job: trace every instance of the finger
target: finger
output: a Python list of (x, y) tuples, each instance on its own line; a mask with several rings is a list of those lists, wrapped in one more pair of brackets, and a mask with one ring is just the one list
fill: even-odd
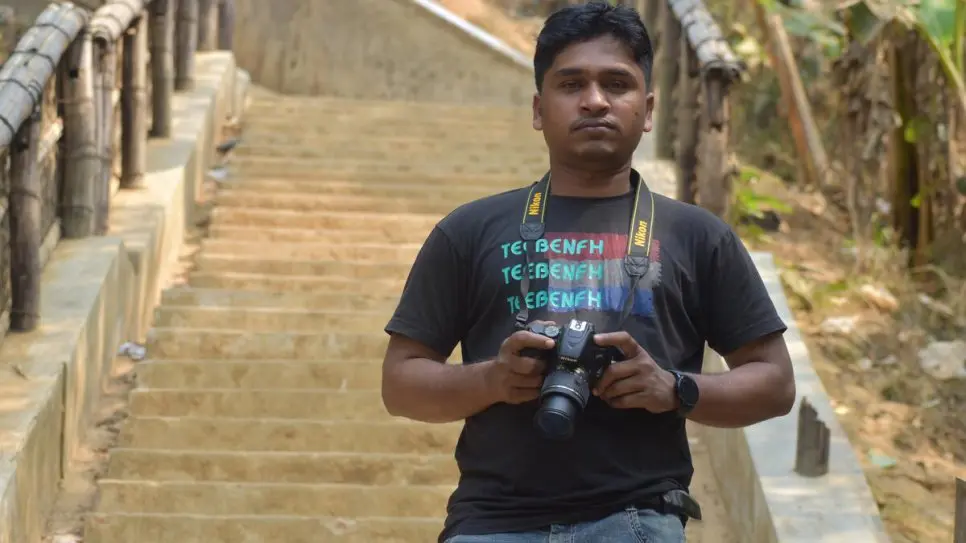
[(511, 371), (515, 374), (530, 376), (531, 375), (541, 375), (545, 367), (545, 362), (542, 360), (530, 357), (511, 356), (507, 360)]
[(603, 387), (599, 389), (599, 397), (605, 401), (609, 402), (625, 395), (638, 393), (644, 391), (643, 381), (638, 374), (634, 374), (611, 382), (606, 388)]
[(539, 397), (539, 388), (511, 388), (511, 389), (508, 395), (508, 399), (507, 403), (514, 404), (522, 403), (534, 400)]
[(517, 331), (508, 337), (504, 343), (504, 347), (511, 353), (518, 354), (521, 350), (526, 348), (545, 349), (551, 349), (554, 345), (554, 341), (544, 336), (527, 331)]
[(534, 388), (539, 389), (542, 385), (544, 379), (542, 375), (513, 375), (510, 379), (509, 383), (511, 388), (522, 388), (529, 389)]
[(606, 368), (596, 385), (594, 390), (596, 394), (601, 395), (616, 382), (629, 378), (637, 374), (639, 371), (638, 365), (629, 360), (625, 361), (613, 363)]
[(631, 335), (625, 331), (617, 331), (619, 332), (604, 333), (595, 335), (595, 342), (601, 346), (613, 346), (620, 349), (626, 359), (630, 359), (634, 358), (644, 350)]
[(644, 395), (642, 391), (633, 393), (622, 395), (605, 401), (610, 407), (618, 409), (630, 409), (643, 407), (642, 399)]

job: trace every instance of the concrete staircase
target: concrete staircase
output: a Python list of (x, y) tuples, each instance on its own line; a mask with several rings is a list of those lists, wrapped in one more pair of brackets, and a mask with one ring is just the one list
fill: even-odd
[(427, 425), (396, 419), (384, 411), (380, 396), (381, 360), (388, 337), (381, 330), (391, 313), (419, 245), (436, 221), (464, 201), (530, 182), (546, 170), (542, 141), (529, 125), (527, 110), (274, 97), (257, 94), (247, 113), (242, 143), (232, 154), (229, 177), (217, 193), (208, 238), (204, 239), (188, 284), (165, 291), (148, 341), (148, 359), (139, 364), (129, 415), (100, 486), (99, 505), (87, 520), (87, 543), (300, 542), (335, 541), (350, 543), (435, 541), (457, 473), (452, 453), (461, 425)]

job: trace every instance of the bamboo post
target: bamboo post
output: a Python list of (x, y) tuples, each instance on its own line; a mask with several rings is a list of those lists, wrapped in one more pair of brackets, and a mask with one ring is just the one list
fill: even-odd
[(657, 84), (656, 125), (655, 136), (657, 157), (663, 159), (671, 159), (674, 155), (675, 86), (679, 78), (679, 72), (681, 36), (681, 27), (671, 7), (662, 1), (660, 8), (660, 42), (657, 66)]
[(706, 74), (702, 82), (705, 107), (700, 116), (701, 122), (699, 133), (698, 152), (697, 183), (698, 204), (724, 220), (728, 220), (731, 206), (731, 193), (734, 172), (729, 164), (728, 151), (728, 119), (727, 82), (722, 80), (719, 74), (712, 72)]
[(99, 169), (95, 184), (95, 233), (102, 236), (109, 231), (109, 219), (110, 189), (113, 169), (114, 147), (113, 129), (114, 125), (114, 113), (113, 92), (115, 87), (116, 57), (116, 51), (113, 43), (99, 43), (99, 73), (97, 95), (99, 101), (97, 109), (98, 115), (96, 136), (99, 159)]
[(817, 412), (806, 399), (803, 399), (800, 406), (798, 421), (798, 429), (796, 447), (796, 457), (794, 471), (805, 477), (816, 477), (824, 475), (828, 472), (829, 464), (830, 429), (819, 418)]
[(171, 129), (171, 101), (174, 90), (174, 64), (173, 53), (174, 29), (173, 0), (155, 0), (150, 7), (151, 27), (152, 104), (152, 123), (150, 135), (157, 138), (165, 138), (170, 137)]
[(681, 45), (680, 75), (678, 91), (677, 124), (676, 130), (677, 138), (677, 147), (675, 153), (678, 173), (677, 178), (677, 199), (686, 203), (695, 203), (695, 179), (697, 163), (699, 159), (697, 155), (698, 134), (700, 122), (699, 101), (701, 85), (700, 80), (700, 68), (694, 51), (685, 44)]
[(197, 47), (197, 51), (212, 51), (216, 49), (218, 44), (219, 10), (219, 0), (195, 0), (198, 2)]
[(62, 234), (65, 239), (89, 237), (94, 232), (94, 194), (93, 189), (98, 167), (95, 124), (96, 120), (94, 99), (92, 45), (91, 36), (87, 31), (76, 38), (69, 49), (63, 66), (62, 87), (64, 94), (64, 129), (63, 142), (65, 167), (61, 203)]
[(957, 478), (956, 483), (955, 514), (953, 543), (966, 543), (966, 481)]
[(198, 0), (178, 0), (177, 5), (174, 55), (175, 59), (175, 90), (181, 91), (191, 89), (194, 84), (194, 78), (195, 54), (197, 43), (198, 7)]
[(22, 125), (11, 145), (10, 164), (11, 175), (9, 196), (11, 268), (11, 282), (12, 302), (9, 329), (22, 332), (32, 331), (38, 325), (40, 314), (41, 258), (40, 253), (43, 239), (42, 226), (42, 183), (37, 168), (41, 126), (40, 109), (35, 107), (34, 111)]
[(146, 168), (147, 126), (147, 88), (147, 22), (145, 16), (140, 16), (124, 36), (121, 100), (122, 145), (121, 156), (121, 171), (120, 186), (126, 188), (138, 187), (142, 185)]
[(221, 50), (231, 51), (233, 48), (234, 24), (235, 20), (235, 11), (234, 0), (220, 0), (218, 12), (218, 48)]

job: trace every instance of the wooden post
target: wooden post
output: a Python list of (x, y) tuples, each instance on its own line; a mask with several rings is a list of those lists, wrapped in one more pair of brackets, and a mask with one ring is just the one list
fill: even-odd
[(655, 53), (659, 47), (661, 3), (667, 0), (643, 0), (645, 4), (641, 12), (642, 17), (652, 43)]
[(211, 51), (215, 50), (218, 44), (219, 8), (220, 0), (198, 0), (198, 23), (197, 51)]
[(816, 477), (824, 475), (828, 472), (829, 464), (830, 431), (826, 424), (819, 419), (817, 412), (807, 399), (803, 399), (799, 411), (796, 450), (796, 460), (794, 469), (798, 474), (808, 477)]
[(99, 53), (99, 72), (97, 95), (99, 101), (98, 106), (97, 139), (99, 158), (99, 167), (98, 174), (95, 184), (95, 233), (102, 236), (109, 231), (109, 210), (114, 151), (114, 115), (113, 92), (115, 87), (116, 55), (114, 44), (101, 42), (98, 47)]
[(698, 192), (698, 204), (724, 220), (728, 221), (731, 205), (731, 191), (734, 173), (729, 163), (728, 152), (728, 102), (726, 92), (727, 82), (722, 80), (721, 74), (707, 73), (702, 81), (705, 106), (700, 115), (701, 122), (699, 130), (697, 180)]
[(674, 143), (675, 139), (674, 126), (676, 100), (674, 95), (679, 71), (681, 38), (682, 34), (680, 24), (670, 7), (662, 0), (660, 8), (660, 19), (661, 35), (658, 59), (656, 63), (657, 98), (656, 111), (656, 127), (655, 134), (657, 158), (668, 159), (674, 157)]
[(687, 203), (695, 204), (695, 178), (698, 159), (697, 152), (700, 120), (699, 103), (701, 84), (699, 63), (694, 51), (683, 42), (681, 48), (680, 80), (678, 89), (677, 126), (676, 130), (677, 138), (676, 157), (677, 171), (677, 200)]
[(122, 132), (121, 169), (120, 186), (124, 188), (138, 187), (142, 185), (146, 168), (147, 128), (147, 47), (147, 22), (143, 14), (134, 22), (129, 30), (124, 34), (121, 100), (121, 128)]
[(181, 91), (191, 89), (194, 84), (195, 53), (197, 44), (198, 0), (178, 0), (177, 9), (174, 55), (175, 59), (175, 90)]
[(75, 39), (67, 53), (61, 78), (64, 95), (64, 133), (63, 138), (64, 160), (64, 175), (61, 208), (62, 237), (69, 239), (88, 237), (94, 232), (94, 186), (98, 169), (96, 138), (96, 118), (94, 98), (92, 43), (90, 33), (84, 32)]
[(956, 485), (956, 491), (955, 514), (953, 543), (966, 543), (966, 481), (957, 478)]
[(171, 129), (171, 101), (174, 90), (174, 62), (173, 58), (174, 26), (174, 19), (173, 0), (154, 0), (150, 7), (151, 27), (152, 104), (152, 123), (150, 135), (157, 138), (165, 138), (170, 137)]
[(220, 50), (231, 51), (233, 48), (234, 24), (235, 20), (235, 11), (234, 0), (221, 0), (219, 4), (218, 15), (218, 47)]
[(41, 128), (41, 114), (38, 107), (21, 126), (10, 148), (10, 169), (11, 173), (9, 198), (11, 267), (11, 284), (12, 302), (9, 329), (22, 332), (32, 331), (38, 325), (40, 314), (41, 259), (40, 254), (43, 239), (42, 226), (42, 185), (37, 166)]

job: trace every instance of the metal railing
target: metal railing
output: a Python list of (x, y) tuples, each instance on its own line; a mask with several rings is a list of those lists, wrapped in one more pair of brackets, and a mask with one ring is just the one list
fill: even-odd
[(93, 11), (70, 3), (51, 3), (37, 18), (0, 68), (0, 154), (5, 160), (0, 172), (0, 187), (7, 195), (0, 202), (0, 337), (9, 330), (23, 332), (35, 329), (40, 319), (41, 273), (47, 257), (58, 240), (108, 234), (110, 227), (110, 200), (115, 191), (141, 187), (145, 177), (148, 138), (168, 138), (171, 133), (171, 105), (173, 93), (193, 87), (195, 50), (231, 49), (232, 0), (109, 0)]

